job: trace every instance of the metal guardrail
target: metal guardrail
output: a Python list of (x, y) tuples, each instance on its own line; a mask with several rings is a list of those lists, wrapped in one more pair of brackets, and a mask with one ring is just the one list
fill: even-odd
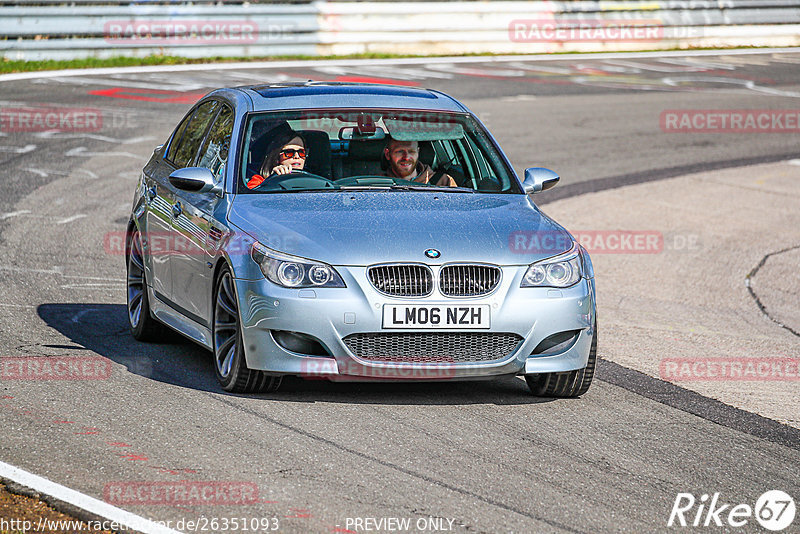
[(252, 4), (211, 6), (207, 5), (164, 5), (133, 4), (122, 6), (77, 5), (73, 6), (0, 6), (0, 24), (4, 39), (0, 40), (0, 52), (7, 59), (66, 59), (88, 57), (141, 56), (157, 54), (191, 57), (232, 57), (294, 55), (316, 55), (319, 29), (317, 8), (309, 4), (286, 4), (280, 5)]
[(453, 54), (490, 52), (501, 53), (534, 53), (568, 51), (605, 51), (726, 46), (800, 46), (800, 0), (668, 0), (480, 1), (325, 1), (272, 4), (233, 1), (184, 3), (162, 2), (124, 3), (120, 0), (46, 0), (16, 0), (13, 5), (0, 4), (0, 52), (7, 59), (65, 59), (87, 57), (139, 56), (158, 54), (192, 57), (230, 56), (329, 55), (364, 53)]
[(213, 6), (182, 5), (166, 7), (162, 6), (133, 5), (129, 6), (94, 6), (86, 12), (77, 8), (51, 7), (12, 7), (0, 9), (0, 25), (3, 29), (3, 36), (10, 38), (38, 36), (70, 36), (112, 37), (117, 23), (123, 30), (125, 25), (149, 21), (197, 22), (226, 23), (249, 21), (260, 28), (273, 29), (283, 28), (290, 29), (292, 33), (306, 33), (318, 30), (317, 17), (318, 10), (310, 5), (287, 6), (267, 5), (233, 6), (229, 5)]

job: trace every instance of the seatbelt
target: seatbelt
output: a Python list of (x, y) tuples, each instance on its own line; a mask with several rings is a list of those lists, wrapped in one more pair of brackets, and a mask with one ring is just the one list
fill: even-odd
[(437, 185), (439, 180), (445, 173), (445, 169), (440, 167), (438, 170), (436, 170), (429, 180), (428, 183), (433, 185)]
[(454, 156), (453, 158), (439, 166), (439, 167), (434, 173), (432, 177), (430, 178), (428, 183), (432, 183), (433, 185), (437, 185), (438, 181), (446, 172), (452, 165), (457, 157)]

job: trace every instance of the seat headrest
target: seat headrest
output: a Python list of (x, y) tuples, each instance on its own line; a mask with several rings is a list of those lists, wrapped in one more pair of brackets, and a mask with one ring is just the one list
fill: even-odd
[(423, 163), (428, 165), (432, 165), (435, 158), (435, 151), (430, 141), (420, 141), (418, 144), (419, 156), (419, 160)]
[(382, 140), (358, 140), (360, 141), (351, 140), (349, 144), (348, 158), (371, 161), (379, 161), (383, 156), (383, 150), (385, 146), (385, 142)]
[(306, 142), (306, 147), (308, 151), (308, 155), (304, 169), (311, 173), (328, 178), (331, 176), (331, 156), (330, 139), (327, 133), (323, 131), (311, 130), (301, 130), (297, 131), (302, 135)]

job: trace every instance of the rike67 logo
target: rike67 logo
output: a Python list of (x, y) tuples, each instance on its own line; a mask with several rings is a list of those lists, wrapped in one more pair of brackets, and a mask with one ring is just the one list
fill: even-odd
[(737, 504), (725, 503), (718, 492), (712, 495), (702, 494), (699, 499), (690, 493), (678, 493), (673, 505), (667, 524), (668, 527), (712, 527), (739, 528), (747, 526), (753, 518), (765, 529), (776, 532), (784, 530), (793, 523), (796, 513), (796, 505), (791, 495), (779, 490), (772, 490), (764, 493), (757, 499), (754, 506), (744, 503)]

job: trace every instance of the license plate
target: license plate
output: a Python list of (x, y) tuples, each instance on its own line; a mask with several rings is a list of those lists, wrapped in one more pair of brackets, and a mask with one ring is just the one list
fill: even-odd
[(448, 329), (471, 328), (490, 328), (490, 305), (383, 305), (383, 328), (435, 328)]

